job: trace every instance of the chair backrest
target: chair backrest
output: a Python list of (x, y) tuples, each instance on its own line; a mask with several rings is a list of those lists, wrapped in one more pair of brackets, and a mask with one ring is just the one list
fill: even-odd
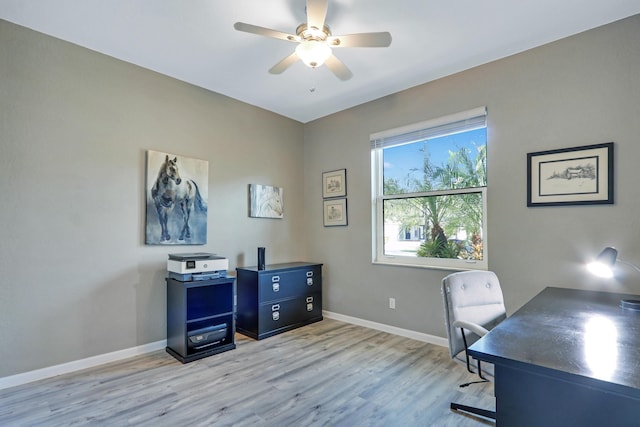
[[(474, 270), (455, 273), (449, 275), (442, 280), (442, 293), (444, 302), (445, 320), (449, 341), (449, 347), (452, 358), (465, 349), (460, 329), (453, 326), (454, 321), (460, 320), (476, 324), (490, 330), (507, 317), (502, 292), (498, 278), (494, 272), (488, 271), (478, 271)], [(480, 338), (477, 335), (470, 333), (466, 333), (468, 346)]]

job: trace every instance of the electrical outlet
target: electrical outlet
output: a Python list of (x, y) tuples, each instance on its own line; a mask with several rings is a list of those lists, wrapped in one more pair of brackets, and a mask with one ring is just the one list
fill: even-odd
[(389, 307), (390, 309), (394, 309), (396, 308), (395, 303), (396, 305), (396, 301), (395, 298), (389, 298)]

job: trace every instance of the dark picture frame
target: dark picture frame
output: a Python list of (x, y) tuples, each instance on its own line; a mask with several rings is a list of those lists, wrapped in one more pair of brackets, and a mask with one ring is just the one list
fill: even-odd
[(528, 153), (527, 158), (527, 207), (550, 206), (614, 204), (614, 142), (599, 144)]
[(347, 198), (335, 198), (333, 199), (323, 200), (323, 222), (325, 227), (338, 226), (348, 226)]
[(347, 195), (346, 169), (341, 169), (322, 173), (323, 193), (323, 198), (344, 197)]

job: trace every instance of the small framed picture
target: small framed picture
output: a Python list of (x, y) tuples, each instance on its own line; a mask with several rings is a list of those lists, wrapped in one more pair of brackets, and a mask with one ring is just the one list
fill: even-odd
[(614, 204), (614, 181), (613, 142), (600, 144), (537, 152), (527, 154), (527, 207), (541, 206)]
[(345, 226), (348, 224), (347, 215), (347, 198), (336, 198), (336, 199), (323, 200), (323, 211), (324, 225), (325, 227), (334, 226)]
[(323, 198), (341, 197), (345, 197), (347, 195), (346, 182), (346, 169), (342, 169), (338, 170), (326, 172), (322, 173), (323, 189)]
[(255, 184), (249, 184), (249, 216), (256, 218), (268, 218), (283, 219), (283, 188), (274, 186)]

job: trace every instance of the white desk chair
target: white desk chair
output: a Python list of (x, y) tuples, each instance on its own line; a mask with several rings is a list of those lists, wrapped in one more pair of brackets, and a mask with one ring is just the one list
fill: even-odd
[[(442, 292), (444, 304), (445, 318), (451, 357), (465, 362), (469, 372), (473, 372), (467, 352), (467, 348), (499, 323), (506, 318), (506, 311), (502, 292), (499, 281), (495, 273), (488, 271), (467, 271), (450, 274), (442, 280)], [(451, 409), (460, 410), (489, 418), (495, 419), (495, 412), (451, 402)], [(486, 382), (479, 360), (475, 372)], [(465, 386), (471, 383), (461, 385)]]

